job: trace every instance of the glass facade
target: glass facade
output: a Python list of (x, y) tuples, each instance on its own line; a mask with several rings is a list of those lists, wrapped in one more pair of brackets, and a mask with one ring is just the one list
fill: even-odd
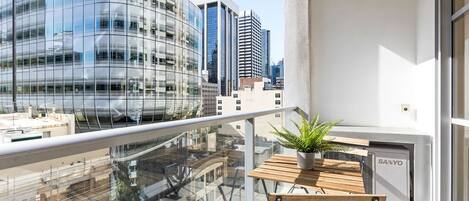
[(272, 84), (277, 84), (277, 80), (278, 78), (283, 79), (284, 77), (284, 61), (282, 60), (276, 64), (271, 66), (271, 75), (270, 75), (272, 78)]
[[(72, 113), (76, 115), (77, 128), (81, 130), (94, 130), (129, 126), (175, 119), (181, 119), (196, 116), (199, 112), (201, 104), (202, 31), (202, 14), (199, 8), (186, 0), (16, 0), (16, 54), (17, 104), (19, 112), (27, 111), (29, 106), (37, 113), (59, 112)], [(13, 66), (12, 45), (12, 7), (11, 0), (0, 0), (0, 112), (6, 113), (13, 112), (13, 101), (12, 72)]]
[(205, 28), (204, 32), (206, 41), (202, 42), (206, 51), (204, 63), (205, 68), (208, 72), (208, 82), (218, 84), (219, 91), (219, 95), (226, 96), (231, 95), (232, 90), (237, 90), (238, 86), (238, 33), (237, 29), (238, 23), (238, 14), (233, 10), (227, 6), (222, 2), (218, 2), (199, 5), (206, 17)]
[(206, 62), (207, 62), (206, 67), (209, 72), (209, 82), (212, 83), (218, 83), (218, 62), (217, 57), (218, 59), (217, 46), (217, 40), (218, 36), (217, 33), (218, 28), (217, 26), (218, 22), (217, 13), (217, 8), (215, 3), (215, 6), (209, 6), (207, 9), (206, 13), (207, 17), (206, 24), (207, 28), (206, 29), (207, 41), (203, 44), (207, 46), (207, 54), (205, 58), (207, 58)]
[(271, 78), (270, 65), (270, 30), (262, 29), (262, 76), (264, 77)]

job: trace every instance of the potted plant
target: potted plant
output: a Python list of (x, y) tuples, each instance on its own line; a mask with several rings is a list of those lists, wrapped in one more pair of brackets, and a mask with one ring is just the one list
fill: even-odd
[(276, 136), (280, 144), (284, 147), (297, 150), (297, 155), (298, 167), (304, 170), (309, 170), (314, 168), (314, 164), (315, 154), (320, 152), (337, 151), (343, 150), (342, 146), (324, 140), (324, 137), (328, 135), (333, 126), (337, 125), (341, 121), (334, 121), (319, 123), (319, 115), (317, 115), (310, 121), (309, 121), (303, 117), (301, 121), (301, 125), (296, 124), (298, 123), (293, 122), (297, 128), (299, 133), (297, 134), (284, 128), (283, 127), (281, 131), (273, 126), (274, 130), (272, 133)]

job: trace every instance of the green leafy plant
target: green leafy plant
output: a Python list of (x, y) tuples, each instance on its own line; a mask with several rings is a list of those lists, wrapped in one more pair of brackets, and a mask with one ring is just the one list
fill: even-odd
[(274, 129), (273, 133), (277, 138), (281, 145), (287, 148), (295, 149), (299, 152), (308, 153), (315, 153), (322, 152), (339, 151), (344, 149), (343, 147), (337, 144), (332, 143), (323, 139), (328, 135), (331, 129), (341, 121), (333, 121), (320, 123), (319, 119), (319, 115), (317, 115), (310, 121), (309, 121), (303, 117), (301, 121), (301, 125), (296, 124), (298, 123), (293, 122), (297, 128), (299, 133), (298, 135), (284, 128), (280, 130), (271, 125)]

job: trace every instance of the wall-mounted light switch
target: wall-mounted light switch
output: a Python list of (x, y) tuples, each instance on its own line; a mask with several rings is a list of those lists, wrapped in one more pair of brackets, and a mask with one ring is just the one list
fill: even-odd
[(410, 112), (410, 105), (408, 104), (401, 104), (401, 112)]

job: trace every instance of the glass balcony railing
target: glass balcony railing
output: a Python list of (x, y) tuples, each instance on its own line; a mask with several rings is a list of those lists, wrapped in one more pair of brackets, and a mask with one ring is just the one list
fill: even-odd
[(296, 108), (282, 108), (273, 110), (199, 118), (94, 132), (68, 136), (3, 144), (0, 148), (0, 200), (149, 200), (254, 200), (258, 197), (265, 198), (257, 184), (245, 174), (275, 153), (280, 152), (280, 147), (271, 134), (271, 125), (278, 127), (283, 126), (286, 113), (293, 114)]

